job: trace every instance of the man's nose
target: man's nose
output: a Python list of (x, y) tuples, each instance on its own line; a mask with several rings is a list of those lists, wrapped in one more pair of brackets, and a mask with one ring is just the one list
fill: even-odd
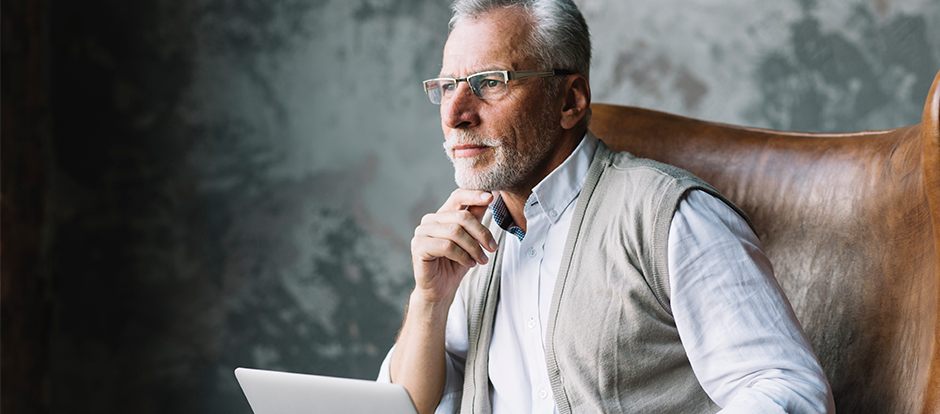
[(444, 126), (451, 129), (464, 128), (470, 128), (479, 124), (479, 117), (478, 110), (481, 100), (475, 96), (467, 82), (458, 82), (455, 86), (455, 90), (446, 97), (442, 103), (441, 108), (441, 112), (442, 122)]

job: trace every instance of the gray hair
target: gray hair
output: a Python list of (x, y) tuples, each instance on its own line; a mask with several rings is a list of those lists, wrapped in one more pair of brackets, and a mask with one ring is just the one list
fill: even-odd
[(532, 36), (521, 46), (526, 55), (532, 57), (546, 69), (565, 69), (574, 71), (589, 78), (591, 55), (591, 40), (586, 22), (578, 8), (572, 0), (455, 0), (451, 7), (454, 13), (450, 23), (451, 30), (464, 19), (478, 17), (487, 12), (500, 7), (522, 7), (534, 21)]

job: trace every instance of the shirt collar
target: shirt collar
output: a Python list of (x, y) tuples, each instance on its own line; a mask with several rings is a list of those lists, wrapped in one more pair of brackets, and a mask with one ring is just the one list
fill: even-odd
[[(552, 223), (556, 222), (562, 214), (577, 198), (589, 170), (597, 147), (598, 139), (589, 130), (577, 147), (567, 159), (534, 187), (532, 193), (527, 200), (524, 212), (527, 218), (539, 213), (544, 213)], [(526, 233), (516, 225), (500, 195), (491, 205), (493, 217), (496, 222), (501, 228), (514, 235), (521, 241)]]

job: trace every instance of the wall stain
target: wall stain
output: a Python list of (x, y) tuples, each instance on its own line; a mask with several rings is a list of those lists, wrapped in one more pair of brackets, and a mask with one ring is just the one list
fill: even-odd
[(919, 122), (926, 94), (940, 64), (936, 39), (928, 39), (925, 16), (899, 14), (881, 24), (866, 7), (858, 6), (847, 20), (849, 28), (862, 36), (857, 42), (842, 32), (823, 32), (817, 19), (807, 12), (803, 18), (790, 26), (790, 50), (769, 53), (760, 64), (754, 76), (762, 93), (756, 106), (745, 114), (746, 118), (775, 129), (821, 132), (831, 132), (894, 128)]
[(679, 91), (683, 98), (683, 103), (686, 109), (691, 111), (697, 109), (699, 104), (708, 91), (708, 87), (690, 71), (683, 65), (679, 70), (675, 79), (674, 88)]
[(449, 21), (449, 9), (450, 1), (446, 0), (435, 0), (431, 1), (421, 0), (386, 0), (382, 1), (372, 0), (362, 0), (357, 8), (353, 12), (352, 17), (355, 21), (360, 23), (372, 20), (396, 18), (415, 18), (419, 21), (426, 21), (425, 19), (429, 17), (440, 15), (440, 11), (444, 11), (445, 15)]
[(307, 24), (310, 14), (320, 10), (329, 0), (198, 0), (185, 3), (178, 18), (182, 20), (177, 24), (191, 30), (194, 37), (213, 52), (229, 52), (252, 56), (257, 54), (270, 53), (294, 47), (299, 43), (308, 39), (315, 34), (315, 28)]
[[(675, 63), (664, 53), (651, 51), (644, 41), (637, 41), (629, 48), (618, 53), (614, 69), (612, 87), (604, 90), (611, 91), (627, 82), (640, 94), (660, 99), (678, 92), (682, 98), (682, 102), (686, 110), (695, 110), (708, 92), (708, 86), (684, 65)], [(599, 94), (598, 98), (603, 100), (603, 95)]]

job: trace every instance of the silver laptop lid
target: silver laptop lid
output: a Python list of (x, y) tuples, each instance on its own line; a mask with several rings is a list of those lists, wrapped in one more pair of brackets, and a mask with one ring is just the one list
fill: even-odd
[(404, 388), (396, 384), (379, 383), (371, 381), (242, 368), (237, 368), (234, 373), (252, 409), (255, 414), (275, 414), (348, 413), (352, 414), (363, 413), (416, 414), (416, 410)]

